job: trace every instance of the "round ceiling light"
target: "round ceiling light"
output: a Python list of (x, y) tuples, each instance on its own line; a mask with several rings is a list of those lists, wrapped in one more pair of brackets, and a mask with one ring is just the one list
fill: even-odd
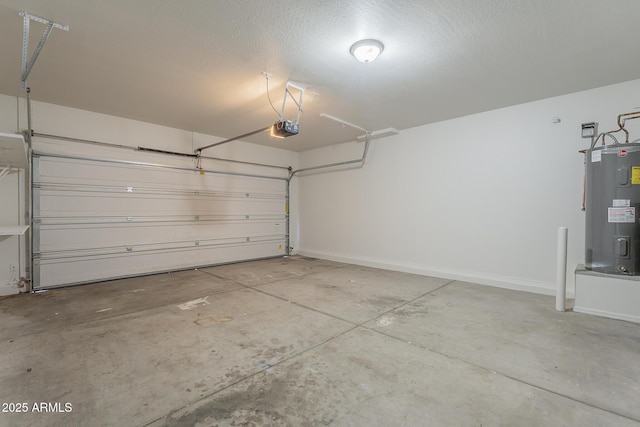
[(380, 54), (384, 49), (384, 45), (380, 41), (372, 39), (364, 39), (366, 40), (361, 40), (353, 44), (350, 49), (350, 53), (358, 60), (364, 63), (368, 63), (374, 61)]

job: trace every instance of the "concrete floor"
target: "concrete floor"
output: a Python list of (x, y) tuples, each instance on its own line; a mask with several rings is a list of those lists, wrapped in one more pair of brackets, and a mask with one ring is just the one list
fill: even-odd
[[(1, 299), (0, 348), (0, 426), (282, 426), (640, 426), (640, 325), (568, 312), (556, 313), (552, 297), (299, 257), (290, 257), (129, 279)], [(26, 413), (15, 413), (14, 403), (26, 403)], [(54, 412), (36, 412), (42, 402)]]

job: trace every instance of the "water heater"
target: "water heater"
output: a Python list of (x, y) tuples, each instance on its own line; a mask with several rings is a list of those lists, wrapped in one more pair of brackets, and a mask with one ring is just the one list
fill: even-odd
[(604, 273), (634, 275), (640, 275), (640, 143), (627, 143), (594, 147), (586, 151), (586, 253), (585, 263), (587, 269)]

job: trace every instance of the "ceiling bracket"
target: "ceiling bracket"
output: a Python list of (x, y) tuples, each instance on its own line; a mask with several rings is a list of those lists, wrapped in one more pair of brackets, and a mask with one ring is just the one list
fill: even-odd
[[(269, 130), (271, 130), (271, 135), (280, 138), (297, 134), (302, 108), (303, 98), (306, 88), (293, 82), (287, 81), (285, 89), (281, 112), (279, 121), (272, 125), (221, 141), (214, 143), (195, 149), (194, 152), (199, 158), (203, 150), (231, 142)], [(284, 119), (286, 103), (288, 95), (298, 108), (295, 122)], [(298, 90), (298, 98), (296, 98), (290, 88)], [(265, 72), (262, 73), (268, 80), (269, 74)]]
[[(288, 80), (285, 87), (285, 91), (282, 106), (280, 117), (280, 121), (284, 121), (285, 111), (287, 96), (291, 97), (292, 101), (295, 103), (298, 108), (296, 119), (294, 123), (295, 125), (299, 125), (300, 118), (302, 111), (302, 107), (303, 97), (306, 89), (304, 87), (294, 83)], [(299, 95), (297, 100), (290, 88), (298, 89), (298, 95)]]
[[(297, 135), (299, 132), (299, 123), (302, 110), (302, 104), (305, 91), (305, 88), (292, 82), (287, 81), (285, 88), (284, 96), (279, 120), (272, 126), (270, 134), (272, 137), (281, 138)], [(287, 98), (290, 97), (297, 107), (297, 115), (295, 121), (285, 119), (285, 111)], [(298, 100), (291, 89), (297, 89)]]
[[(26, 85), (27, 79), (53, 28), (56, 28), (65, 31), (69, 31), (69, 27), (38, 16), (33, 15), (27, 12), (20, 12), (19, 15), (23, 17), (23, 34), (22, 51), (21, 84), (21, 89), (26, 90)], [(34, 52), (30, 59), (27, 60), (28, 55), (30, 28), (30, 20), (44, 24), (46, 27)]]

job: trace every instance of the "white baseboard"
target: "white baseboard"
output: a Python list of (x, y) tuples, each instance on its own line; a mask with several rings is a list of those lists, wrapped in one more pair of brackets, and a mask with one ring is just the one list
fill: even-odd
[(575, 312), (602, 317), (619, 320), (627, 321), (636, 323), (640, 323), (640, 316), (629, 315), (620, 313), (611, 312), (607, 311), (576, 306), (572, 309)]
[[(522, 278), (450, 269), (443, 269), (429, 266), (401, 263), (392, 261), (352, 256), (328, 252), (299, 249), (295, 252), (302, 256), (311, 257), (365, 266), (447, 279), (469, 282), (501, 288), (547, 295), (555, 295), (555, 283), (533, 280)], [(573, 299), (575, 295), (574, 290), (567, 290), (567, 298)]]

